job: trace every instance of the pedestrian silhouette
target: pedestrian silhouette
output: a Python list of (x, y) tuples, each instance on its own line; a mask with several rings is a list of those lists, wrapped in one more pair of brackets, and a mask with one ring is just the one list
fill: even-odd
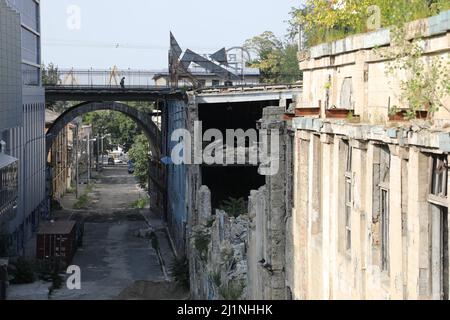
[(123, 77), (120, 82), (120, 85), (122, 89), (125, 89), (125, 77)]

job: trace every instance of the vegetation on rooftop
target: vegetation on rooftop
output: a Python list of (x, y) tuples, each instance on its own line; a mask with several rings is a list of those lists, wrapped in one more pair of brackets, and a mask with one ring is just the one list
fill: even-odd
[(381, 28), (397, 25), (438, 14), (443, 11), (450, 9), (450, 1), (446, 0), (306, 0), (305, 4), (300, 8), (294, 10), (294, 18), (291, 23), (294, 29), (299, 25), (303, 26), (307, 46), (313, 46), (322, 43), (338, 40), (350, 35), (371, 31)]

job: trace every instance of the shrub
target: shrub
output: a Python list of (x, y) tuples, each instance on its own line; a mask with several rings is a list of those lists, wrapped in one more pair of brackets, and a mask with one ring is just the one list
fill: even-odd
[(199, 254), (201, 259), (205, 261), (206, 261), (207, 257), (209, 244), (211, 240), (211, 236), (208, 233), (204, 232), (197, 232), (194, 236), (194, 245)]
[(247, 204), (244, 198), (235, 198), (231, 197), (226, 200), (223, 201), (220, 206), (220, 209), (224, 211), (231, 217), (235, 217), (235, 218), (247, 212)]
[(189, 262), (187, 258), (184, 256), (185, 257), (178, 258), (174, 258), (170, 267), (170, 272), (176, 283), (183, 288), (189, 291), (190, 285), (189, 266)]
[(223, 299), (228, 300), (237, 300), (241, 299), (245, 288), (245, 286), (242, 282), (238, 281), (234, 280), (236, 281), (231, 281), (226, 285), (221, 286), (219, 289), (219, 293), (222, 297)]
[(86, 209), (87, 207), (88, 201), (89, 203), (89, 198), (87, 194), (82, 194), (74, 205), (74, 209)]
[(215, 272), (210, 275), (211, 280), (216, 287), (220, 288), (222, 284), (221, 275), (221, 273), (219, 272)]
[(132, 203), (133, 208), (138, 209), (143, 209), (149, 204), (150, 200), (147, 198), (141, 198)]
[(29, 261), (21, 257), (14, 263), (12, 263), (13, 267), (14, 267), (11, 273), (13, 277), (13, 279), (10, 283), (17, 284), (27, 284), (32, 283), (36, 280), (35, 265), (33, 261)]

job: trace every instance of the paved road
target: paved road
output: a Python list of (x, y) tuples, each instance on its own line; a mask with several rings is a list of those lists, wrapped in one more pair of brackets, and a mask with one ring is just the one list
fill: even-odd
[(73, 261), (74, 265), (80, 266), (81, 270), (82, 289), (70, 291), (68, 289), (58, 290), (53, 294), (52, 299), (116, 299), (124, 289), (130, 287), (137, 281), (164, 281), (164, 276), (156, 252), (151, 246), (149, 240), (136, 237), (134, 232), (147, 226), (144, 221), (122, 221), (95, 223), (86, 223), (85, 230), (84, 245), (76, 255)]
[[(81, 271), (81, 290), (71, 290), (67, 289), (64, 282), (63, 288), (53, 292), (50, 299), (61, 300), (80, 300), (84, 299), (95, 300), (126, 299), (178, 299), (186, 298), (187, 293), (183, 292), (172, 283), (167, 283), (167, 270), (173, 259), (170, 242), (164, 230), (164, 224), (156, 217), (152, 216), (145, 210), (137, 210), (130, 207), (134, 201), (145, 195), (144, 191), (139, 188), (134, 177), (128, 174), (126, 166), (113, 166), (107, 168), (98, 176), (94, 187), (89, 196), (89, 210), (73, 211), (74, 195), (68, 195), (62, 202), (64, 210), (55, 215), (57, 219), (77, 218), (81, 216), (85, 218), (85, 229), (83, 245), (76, 254), (72, 263), (80, 267)], [(29, 298), (46, 299), (45, 284), (35, 283), (34, 285), (16, 286), (10, 290), (14, 299)], [(153, 227), (158, 238), (159, 247), (158, 251), (153, 248), (150, 240), (136, 236), (136, 232), (148, 228), (150, 223)], [(33, 290), (39, 290), (40, 295), (33, 295)]]

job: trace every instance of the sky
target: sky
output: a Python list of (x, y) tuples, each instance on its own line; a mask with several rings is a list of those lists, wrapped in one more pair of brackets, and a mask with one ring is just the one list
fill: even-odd
[(300, 0), (128, 0), (41, 0), (42, 62), (46, 64), (51, 62), (62, 68), (86, 68), (107, 69), (115, 65), (122, 69), (159, 69), (166, 68), (169, 45), (169, 31), (173, 32), (183, 50), (188, 48), (201, 53), (212, 53), (223, 47), (241, 46), (245, 40), (268, 30), (272, 31), (278, 36), (284, 36), (288, 27), (287, 22), (291, 8), (300, 6)]

